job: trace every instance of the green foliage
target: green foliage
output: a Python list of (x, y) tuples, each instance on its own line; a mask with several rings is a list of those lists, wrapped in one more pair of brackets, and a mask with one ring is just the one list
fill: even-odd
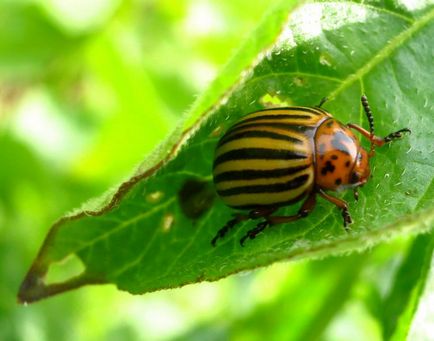
[[(262, 19), (256, 30), (241, 45), (238, 33), (249, 20), (270, 5), (261, 3), (247, 10), (242, 0), (215, 6), (232, 20), (229, 30), (211, 38), (183, 37), (180, 28), (190, 2), (108, 2), (100, 17), (83, 29), (64, 19), (47, 3), (35, 1), (0, 4), (0, 17), (7, 21), (10, 32), (0, 36), (0, 109), (11, 115), (1, 127), (0, 152), (2, 163), (0, 174), (1, 273), (7, 280), (0, 287), (0, 339), (26, 339), (41, 320), (49, 327), (40, 338), (53, 339), (126, 339), (264, 339), (358, 339), (352, 334), (342, 334), (342, 325), (357, 331), (360, 339), (406, 339), (429, 276), (434, 212), (432, 169), (433, 107), (429, 101), (432, 92), (434, 11), (430, 2), (420, 2), (410, 8), (387, 1), (298, 3), (294, 1), (278, 1)], [(404, 127), (412, 128), (412, 135), (379, 150), (372, 161), (373, 179), (361, 189), (359, 203), (354, 202), (351, 192), (338, 195), (348, 201), (354, 221), (349, 234), (343, 230), (340, 213), (329, 203), (320, 200), (313, 214), (303, 221), (271, 228), (241, 248), (238, 241), (254, 223), (243, 223), (212, 248), (209, 241), (233, 213), (215, 196), (210, 173), (215, 145), (221, 133), (243, 114), (272, 105), (316, 105), (324, 95), (330, 98), (324, 107), (341, 121), (367, 125), (359, 101), (361, 93), (368, 94), (379, 136)], [(242, 276), (231, 276), (217, 284), (205, 284), (133, 298), (103, 287), (81, 290), (19, 311), (12, 296), (41, 239), (48, 222), (121, 178), (168, 133), (203, 83), (196, 78), (191, 61), (199, 56), (217, 64), (227, 59), (232, 47), (239, 45), (237, 52), (206, 91), (197, 100), (174, 132), (140, 166), (132, 177), (116, 189), (60, 219), (50, 231), (18, 294), (22, 301), (32, 301), (87, 284), (108, 283), (135, 294), (217, 279), (282, 260), (305, 259), (310, 261), (278, 265)], [(184, 328), (164, 328), (159, 336), (148, 331), (159, 328), (135, 319), (140, 298), (141, 310), (163, 316), (156, 302), (181, 309)], [(42, 106), (48, 125), (45, 132), (61, 129), (55, 142), (24, 123)], [(297, 205), (282, 209), (278, 213), (291, 214), (297, 210)], [(105, 306), (104, 326), (97, 327), (102, 315), (101, 306)], [(131, 312), (120, 319), (112, 312), (127, 311)], [(419, 235), (405, 242), (397, 236)], [(77, 326), (73, 335), (67, 335), (71, 325)], [(368, 250), (381, 242), (392, 242)], [(332, 255), (325, 260), (309, 260)]]
[(396, 275), (394, 285), (389, 295), (384, 301), (382, 318), (384, 327), (383, 336), (385, 340), (402, 340), (406, 338), (409, 331), (409, 327), (424, 287), (427, 276), (431, 263), (431, 259), (433, 254), (434, 242), (433, 234), (418, 236), (413, 242)]
[[(258, 31), (263, 32), (262, 51), (253, 53), (248, 43), (240, 53), (256, 62), (233, 88), (221, 96), (213, 86), (204, 96), (213, 99), (213, 107), (198, 119), (179, 139), (172, 150), (158, 151), (163, 161), (146, 164), (147, 169), (122, 185), (110, 201), (95, 211), (85, 210), (60, 220), (51, 231), (20, 292), (21, 300), (33, 300), (89, 283), (113, 283), (123, 290), (140, 293), (206, 280), (215, 280), (233, 273), (265, 265), (278, 260), (340, 253), (361, 249), (398, 234), (424, 232), (431, 226), (434, 216), (432, 204), (432, 162), (427, 158), (433, 115), (426, 109), (431, 88), (428, 68), (432, 67), (430, 50), (434, 29), (434, 11), (428, 8), (420, 13), (401, 13), (388, 9), (351, 3), (316, 3), (300, 8), (288, 21), (283, 20), (282, 7), (266, 16)], [(378, 151), (373, 173), (375, 178), (363, 189), (360, 202), (350, 207), (355, 221), (350, 234), (345, 233), (336, 210), (327, 203), (321, 203), (310, 217), (292, 226), (278, 226), (268, 231), (242, 249), (237, 243), (250, 222), (245, 223), (215, 248), (210, 247), (209, 240), (229, 217), (229, 210), (214, 198), (210, 175), (213, 153), (219, 134), (243, 114), (263, 108), (268, 99), (311, 106), (325, 95), (331, 98), (328, 108), (340, 120), (361, 123), (363, 115), (358, 100), (361, 93), (369, 94), (376, 119), (377, 133), (384, 135), (390, 131), (409, 125), (414, 132), (412, 137)], [(77, 255), (86, 267), (81, 275), (63, 283), (39, 286), (51, 263), (59, 261), (71, 255)], [(236, 68), (229, 64), (220, 77), (224, 80)], [(378, 28), (387, 25), (388, 30), (379, 32)], [(268, 22), (280, 23), (271, 29)], [(293, 6), (285, 2), (286, 12)], [(293, 208), (281, 210), (288, 214)], [(271, 47), (264, 45), (273, 40)], [(413, 120), (408, 122), (409, 112)]]

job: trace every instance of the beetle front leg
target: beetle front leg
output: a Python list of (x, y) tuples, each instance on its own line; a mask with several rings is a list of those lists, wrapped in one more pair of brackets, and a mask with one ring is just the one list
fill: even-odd
[(367, 130), (355, 124), (351, 123), (347, 124), (348, 127), (356, 130), (369, 140), (375, 145), (379, 147), (383, 146), (384, 144), (389, 143), (395, 140), (402, 138), (403, 134), (406, 133), (411, 133), (411, 130), (407, 128), (404, 128), (390, 134), (383, 138), (375, 135), (370, 136), (372, 135)]
[(370, 128), (369, 132), (363, 128), (355, 124), (349, 123), (347, 126), (358, 131), (365, 137), (370, 140), (371, 144), (369, 155), (372, 156), (374, 155), (374, 146), (382, 146), (387, 143), (391, 142), (402, 137), (404, 133), (411, 133), (411, 130), (407, 128), (404, 128), (395, 132), (391, 133), (383, 138), (379, 137), (374, 134), (374, 120), (373, 115), (366, 96), (362, 95), (361, 99), (362, 105), (368, 119), (369, 127)]
[(392, 133), (391, 133), (382, 139), (386, 143), (388, 143), (398, 139), (402, 138), (403, 134), (407, 133), (411, 134), (411, 130), (408, 128), (404, 128)]
[(349, 231), (348, 225), (352, 223), (352, 219), (350, 215), (347, 202), (338, 198), (332, 196), (328, 194), (324, 191), (320, 189), (319, 188), (318, 192), (323, 198), (334, 204), (339, 208), (342, 210), (342, 214), (344, 222), (344, 227), (347, 232)]

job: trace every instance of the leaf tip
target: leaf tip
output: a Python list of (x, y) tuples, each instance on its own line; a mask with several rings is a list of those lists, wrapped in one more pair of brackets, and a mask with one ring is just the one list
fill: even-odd
[(25, 278), (20, 286), (17, 296), (17, 303), (21, 304), (26, 305), (35, 301), (39, 300), (40, 297), (45, 286), (41, 278), (33, 271), (29, 271)]

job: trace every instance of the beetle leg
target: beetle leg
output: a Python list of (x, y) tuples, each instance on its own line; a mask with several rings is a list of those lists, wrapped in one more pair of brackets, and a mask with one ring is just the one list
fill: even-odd
[(274, 225), (278, 224), (291, 222), (307, 216), (313, 209), (316, 203), (316, 193), (312, 192), (305, 201), (301, 207), (296, 215), (288, 216), (265, 216), (265, 221), (261, 222), (254, 228), (248, 231), (245, 236), (240, 239), (241, 246), (244, 246), (244, 242), (248, 239), (253, 239), (268, 226)]
[(366, 95), (362, 95), (361, 99), (362, 105), (368, 119), (370, 129), (369, 133), (364, 129), (358, 126), (353, 124), (349, 124), (348, 126), (357, 130), (370, 140), (371, 144), (369, 155), (372, 156), (374, 155), (374, 146), (381, 146), (394, 140), (398, 139), (402, 137), (403, 133), (411, 133), (410, 129), (406, 128), (400, 130), (392, 133), (383, 138), (375, 136), (374, 131), (374, 121), (372, 112), (368, 102)]
[(252, 210), (249, 213), (249, 218), (252, 219), (257, 219), (262, 217), (266, 217), (270, 215), (275, 211), (278, 209), (274, 207), (270, 207), (272, 208), (260, 208)]
[(228, 221), (225, 226), (222, 227), (211, 241), (211, 245), (215, 246), (218, 239), (223, 238), (229, 230), (231, 230), (234, 226), (243, 221), (251, 219), (257, 219), (271, 214), (277, 209), (275, 208), (262, 208), (264, 209), (258, 208), (260, 209), (255, 209), (250, 211), (248, 215), (238, 214), (236, 214), (234, 218)]
[(371, 135), (371, 133), (362, 127), (361, 127), (358, 125), (351, 123), (347, 124), (348, 127), (357, 131), (363, 135), (365, 137), (372, 143), (375, 145), (380, 147), (384, 145), (385, 142), (384, 139), (375, 135)]
[(410, 133), (411, 135), (411, 130), (408, 128), (404, 128), (392, 133), (391, 133), (385, 137), (383, 139), (385, 143), (388, 143), (401, 138), (404, 133)]
[(248, 231), (247, 234), (240, 239), (240, 245), (244, 247), (244, 243), (247, 238), (254, 239), (256, 236), (258, 234), (264, 230), (269, 224), (269, 223), (266, 219), (264, 222), (258, 223), (256, 227)]
[(250, 219), (249, 216), (245, 215), (237, 214), (234, 218), (228, 221), (217, 233), (211, 241), (212, 246), (215, 246), (218, 239), (223, 238), (227, 232), (240, 222), (243, 221)]
[(321, 189), (319, 189), (318, 192), (323, 198), (334, 204), (339, 208), (342, 210), (342, 214), (344, 221), (344, 227), (347, 232), (349, 230), (348, 225), (352, 223), (352, 219), (350, 215), (347, 202), (338, 198), (332, 196), (328, 194)]
[(369, 106), (367, 97), (364, 95), (362, 95), (361, 99), (363, 107), (368, 119), (370, 129), (369, 138), (373, 144), (372, 139), (374, 137), (378, 139), (383, 140), (383, 143), (388, 143), (394, 140), (398, 139), (402, 137), (403, 133), (411, 133), (411, 130), (407, 128), (404, 128), (398, 131), (391, 133), (382, 139), (375, 136), (374, 133), (374, 121), (372, 112), (370, 106)]
[(316, 193), (317, 192), (313, 191), (304, 202), (303, 204), (296, 215), (290, 216), (272, 216), (267, 218), (267, 220), (270, 225), (274, 225), (278, 224), (291, 222), (297, 220), (301, 218), (307, 217), (310, 212), (314, 209), (316, 202)]
[(402, 137), (404, 133), (411, 133), (411, 130), (407, 128), (404, 128), (395, 132), (391, 133), (385, 137), (383, 138), (380, 137), (375, 135), (371, 136), (370, 132), (369, 132), (365, 129), (355, 124), (351, 123), (347, 124), (348, 127), (356, 130), (369, 140), (374, 144), (377, 146), (381, 147), (382, 146), (386, 143), (388, 143), (401, 138)]

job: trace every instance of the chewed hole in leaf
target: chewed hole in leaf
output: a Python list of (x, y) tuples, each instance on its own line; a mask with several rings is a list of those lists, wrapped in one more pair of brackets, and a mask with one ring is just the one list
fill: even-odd
[(46, 285), (54, 284), (64, 282), (84, 274), (86, 268), (81, 259), (75, 254), (71, 254), (61, 261), (52, 263), (50, 265), (44, 281)]
[(273, 107), (284, 107), (291, 106), (292, 103), (288, 100), (283, 99), (278, 95), (267, 93), (261, 97), (259, 102), (262, 106), (270, 108)]

